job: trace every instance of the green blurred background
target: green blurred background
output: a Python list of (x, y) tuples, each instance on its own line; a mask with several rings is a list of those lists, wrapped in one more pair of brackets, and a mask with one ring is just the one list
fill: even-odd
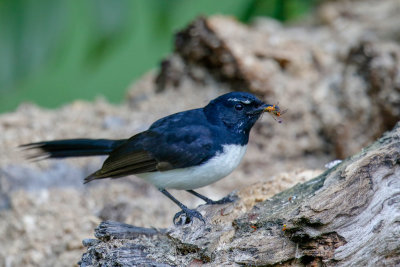
[(112, 102), (118, 102), (122, 100), (128, 86), (146, 72), (155, 67), (172, 50), (174, 33), (199, 15), (224, 14), (231, 15), (244, 22), (248, 22), (255, 16), (269, 16), (284, 22), (298, 18), (310, 12), (317, 0), (131, 0), (0, 0), (0, 112), (10, 111), (16, 108), (19, 103), (26, 101), (34, 102), (45, 107), (56, 107), (76, 99), (92, 100), (97, 96), (102, 95)]

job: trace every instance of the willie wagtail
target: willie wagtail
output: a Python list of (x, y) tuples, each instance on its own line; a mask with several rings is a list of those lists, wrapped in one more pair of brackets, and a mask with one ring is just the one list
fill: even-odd
[(204, 221), (203, 217), (198, 211), (189, 209), (170, 194), (166, 189), (177, 189), (184, 190), (202, 199), (208, 204), (220, 204), (232, 201), (229, 197), (218, 201), (214, 201), (192, 190), (214, 183), (230, 174), (239, 164), (246, 150), (250, 131), (252, 127), (263, 112), (268, 112), (277, 117), (281, 116), (281, 111), (277, 105), (266, 104), (250, 93), (240, 92), (232, 92), (219, 96), (203, 108), (189, 110), (173, 114), (160, 119), (153, 123), (148, 130), (139, 133), (128, 139), (118, 140), (96, 139), (76, 139), (45, 141), (22, 145), (23, 147), (39, 149), (43, 152), (39, 156), (47, 156), (44, 158), (57, 158), (108, 155), (101, 169), (86, 177), (84, 181), (86, 183), (96, 179), (111, 178), (117, 178), (133, 174), (153, 184), (165, 195), (178, 205), (182, 209), (174, 217), (173, 222), (177, 224), (188, 223), (195, 218)]

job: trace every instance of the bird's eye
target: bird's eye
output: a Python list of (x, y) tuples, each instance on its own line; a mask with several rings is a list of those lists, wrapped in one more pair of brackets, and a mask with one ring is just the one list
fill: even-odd
[(243, 109), (243, 105), (241, 104), (236, 104), (235, 107), (236, 110), (242, 110)]

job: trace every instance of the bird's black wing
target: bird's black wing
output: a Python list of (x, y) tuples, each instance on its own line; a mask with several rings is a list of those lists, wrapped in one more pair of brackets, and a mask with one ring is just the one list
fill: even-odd
[(188, 125), (177, 123), (172, 128), (164, 127), (155, 127), (134, 136), (117, 148), (111, 152), (109, 156), (104, 163), (101, 169), (86, 178), (84, 182), (88, 182), (92, 180), (110, 177), (115, 178), (135, 174), (158, 171), (164, 171), (179, 168), (184, 168), (200, 164), (212, 157), (214, 149), (214, 144), (211, 129), (203, 125)]
[[(172, 131), (164, 132), (155, 144), (151, 143), (146, 143), (146, 151), (151, 151), (151, 154), (156, 158), (158, 162), (163, 163), (171, 169), (184, 168), (198, 165), (206, 161), (212, 157), (218, 149), (212, 130), (208, 127), (204, 125), (187, 125), (189, 126), (174, 128), (178, 130)], [(163, 171), (163, 168), (158, 170)]]

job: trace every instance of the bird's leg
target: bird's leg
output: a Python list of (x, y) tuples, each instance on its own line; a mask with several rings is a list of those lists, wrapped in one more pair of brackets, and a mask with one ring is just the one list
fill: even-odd
[[(201, 213), (195, 210), (192, 210), (188, 208), (180, 202), (167, 191), (164, 189), (160, 189), (158, 190), (170, 199), (182, 209), (183, 210), (177, 213), (176, 213), (173, 219), (173, 224), (178, 225), (188, 224), (193, 221), (193, 218), (197, 218), (203, 222), (204, 223), (206, 222), (201, 214)], [(182, 215), (186, 215), (183, 221), (181, 217)]]
[(205, 201), (206, 203), (211, 205), (216, 204), (224, 204), (228, 203), (233, 202), (237, 199), (237, 197), (233, 195), (229, 195), (219, 200), (215, 201), (208, 198), (198, 193), (193, 190), (185, 190), (188, 192)]

